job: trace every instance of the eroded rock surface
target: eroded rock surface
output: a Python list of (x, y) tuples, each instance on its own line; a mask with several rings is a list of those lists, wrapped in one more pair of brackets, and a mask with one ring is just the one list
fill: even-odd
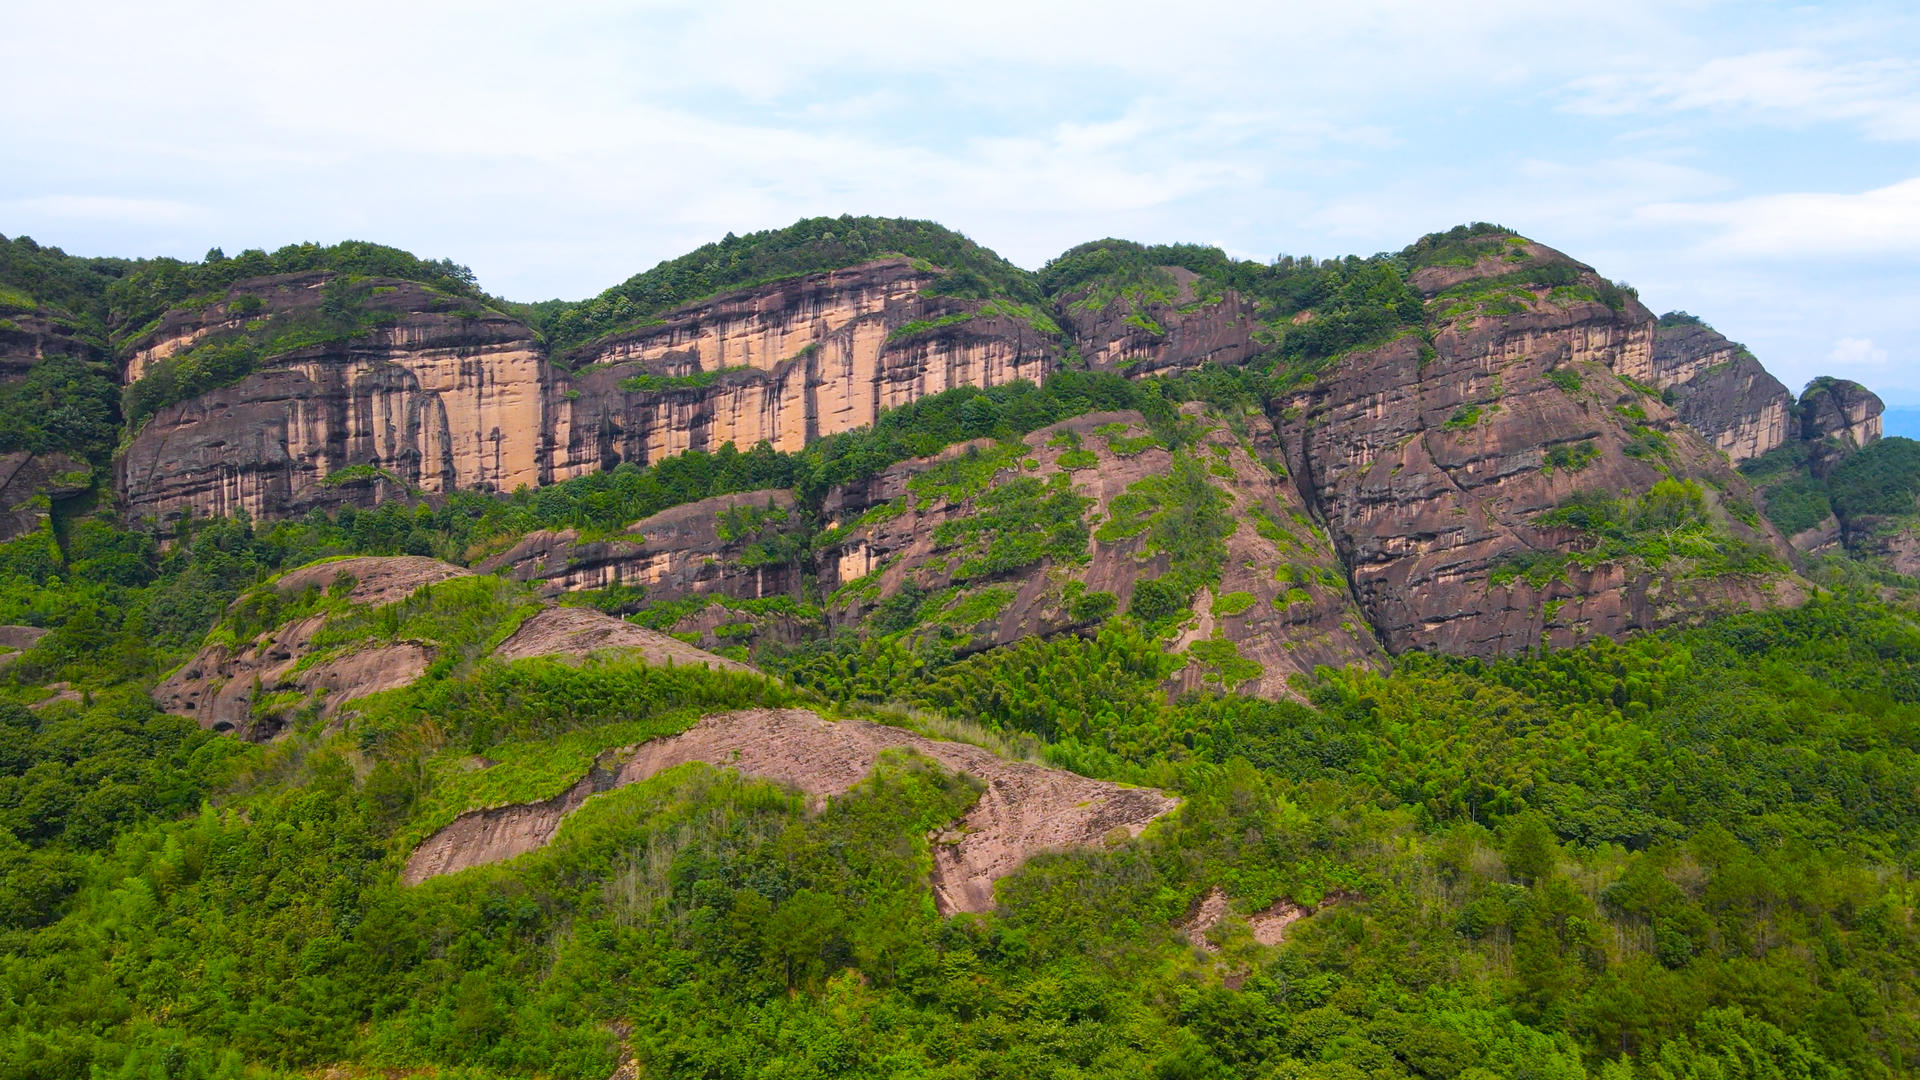
[[(1172, 561), (1148, 528), (1100, 531), (1117, 516), (1130, 524), (1141, 519), (1127, 503), (1174, 467), (1174, 454), (1154, 442), (1140, 413), (1090, 413), (1029, 434), (1016, 454), (981, 443), (895, 466), (856, 488), (834, 492), (827, 506), (844, 527), (821, 556), (820, 575), (832, 590), (828, 617), (837, 624), (856, 624), (881, 604), (910, 588), (928, 594), (959, 588), (950, 610), (970, 613), (967, 596), (998, 591), (999, 604), (985, 617), (932, 615), (970, 638), (969, 648), (982, 649), (1037, 635), (1090, 626), (1112, 612), (1128, 610), (1138, 583), (1166, 575)], [(1294, 488), (1271, 467), (1280, 457), (1261, 416), (1244, 417), (1244, 436), (1219, 418), (1195, 419), (1209, 429), (1185, 459), (1219, 501), (1227, 522), (1217, 585), (1197, 598), (1194, 622), (1175, 649), (1218, 637), (1233, 643), (1240, 657), (1260, 665), (1260, 675), (1234, 685), (1269, 697), (1288, 693), (1287, 679), (1317, 666), (1375, 662), (1381, 652), (1353, 598), (1328, 538), (1309, 517)], [(1003, 487), (1014, 484), (1064, 487), (1087, 504), (1081, 515), (1087, 529), (1078, 560), (1052, 557), (1004, 571), (981, 571), (975, 564), (986, 540), (965, 530)], [(968, 455), (998, 455), (998, 465), (977, 491), (961, 495), (941, 480), (941, 470), (965, 463)], [(1219, 673), (1193, 662), (1175, 677), (1180, 688), (1221, 687)], [(1093, 593), (1113, 597), (1104, 611), (1082, 606)]]
[(493, 653), (494, 658), (505, 662), (543, 656), (581, 658), (608, 651), (628, 652), (652, 666), (681, 665), (703, 666), (718, 670), (753, 671), (749, 666), (711, 654), (669, 636), (591, 609), (572, 607), (552, 607), (530, 616)]
[(1766, 371), (1745, 347), (1729, 340), (1703, 322), (1679, 312), (1660, 318), (1655, 335), (1652, 385), (1666, 392), (1677, 415), (1735, 463), (1762, 455), (1800, 436), (1793, 422), (1794, 400), (1784, 385)]
[[(219, 515), (243, 510), (257, 517), (284, 517), (316, 506), (367, 505), (410, 491), (441, 492), (462, 489), (509, 491), (541, 482), (546, 365), (533, 332), (514, 318), (410, 281), (371, 279), (361, 284), (363, 316), (377, 324), (359, 333), (268, 355), (261, 370), (236, 383), (161, 409), (137, 432), (119, 465), (120, 483), (130, 516)], [(307, 273), (242, 281), (219, 302), (197, 310), (174, 309), (134, 347), (125, 369), (129, 383), (148, 375), (159, 361), (243, 335), (305, 326), (321, 318), (333, 274)]]
[(479, 569), (535, 584), (544, 595), (621, 586), (644, 588), (647, 601), (657, 603), (710, 593), (748, 599), (795, 593), (800, 584), (799, 565), (753, 558), (753, 546), (799, 525), (801, 514), (790, 491), (779, 489), (724, 495), (675, 507), (631, 524), (615, 537), (583, 541), (576, 530), (532, 532), (510, 549), (481, 563)]
[[(163, 711), (194, 718), (201, 726), (255, 740), (271, 739), (285, 728), (284, 710), (261, 707), (270, 699), (317, 703), (323, 716), (333, 716), (349, 701), (407, 685), (424, 674), (436, 655), (432, 644), (415, 641), (378, 641), (316, 653), (315, 637), (330, 617), (324, 612), (296, 618), (238, 644), (209, 644), (154, 688), (153, 698)], [(503, 662), (539, 656), (582, 657), (605, 651), (626, 652), (649, 664), (691, 664), (731, 670), (752, 670), (666, 636), (594, 610), (550, 607), (527, 617), (492, 655)], [(403, 600), (428, 585), (473, 573), (464, 568), (422, 556), (352, 558), (320, 562), (288, 572), (270, 585), (287, 601), (315, 588), (357, 605), (376, 608)]]
[(1848, 449), (1864, 447), (1882, 436), (1884, 404), (1880, 398), (1867, 388), (1849, 380), (1828, 377), (1814, 380), (1800, 398), (1801, 437), (1812, 442), (1832, 439)]
[(845, 793), (869, 773), (884, 751), (904, 749), (986, 782), (986, 791), (953, 831), (935, 838), (932, 887), (943, 913), (988, 911), (993, 903), (993, 885), (1033, 855), (1046, 851), (1107, 843), (1113, 836), (1132, 836), (1177, 804), (1172, 798), (1152, 789), (1123, 787), (1035, 765), (1008, 761), (975, 746), (930, 739), (908, 731), (854, 720), (828, 721), (807, 710), (747, 710), (709, 717), (685, 732), (602, 757), (591, 772), (566, 792), (542, 802), (468, 812), (421, 843), (408, 859), (401, 880), (415, 884), (433, 877), (504, 860), (534, 850), (550, 841), (567, 815), (595, 793), (645, 780), (677, 765), (697, 760), (795, 788), (819, 800)]
[(24, 450), (0, 454), (0, 543), (37, 530), (47, 520), (53, 501), (82, 493), (92, 487), (91, 469), (87, 464), (64, 453), (34, 454)]
[(1117, 371), (1136, 377), (1193, 369), (1209, 362), (1236, 367), (1260, 351), (1253, 334), (1259, 329), (1251, 304), (1231, 289), (1203, 297), (1197, 290), (1198, 274), (1180, 266), (1157, 267), (1158, 292), (1173, 295), (1160, 299), (1137, 287), (1110, 297), (1096, 287), (1081, 288), (1056, 298), (1064, 323), (1086, 361), (1095, 369)]
[[(1490, 655), (1655, 627), (1720, 611), (1795, 602), (1804, 595), (1792, 578), (1730, 575), (1684, 580), (1607, 564), (1569, 571), (1536, 587), (1523, 576), (1494, 584), (1495, 566), (1575, 546), (1577, 534), (1538, 527), (1535, 519), (1577, 493), (1642, 493), (1670, 474), (1698, 477), (1717, 497), (1747, 503), (1752, 493), (1744, 480), (1658, 397), (1634, 388), (1653, 379), (1654, 319), (1638, 302), (1626, 297), (1617, 311), (1595, 298), (1607, 285), (1588, 269), (1574, 264), (1582, 291), (1488, 284), (1489, 296), (1440, 297), (1429, 302), (1433, 342), (1412, 335), (1349, 357), (1279, 403), (1276, 418), (1294, 473), (1331, 530), (1355, 581), (1361, 604), (1388, 648)], [(1414, 280), (1431, 293), (1507, 273), (1509, 258), (1468, 267), (1427, 267)], [(1720, 526), (1785, 561), (1785, 542), (1753, 516), (1719, 513)], [(1516, 249), (1542, 264), (1572, 263), (1557, 252), (1530, 243)], [(1519, 311), (1492, 315), (1496, 303)]]

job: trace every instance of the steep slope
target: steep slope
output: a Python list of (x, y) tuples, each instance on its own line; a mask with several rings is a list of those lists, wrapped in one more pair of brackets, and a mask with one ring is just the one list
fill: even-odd
[(1730, 341), (1701, 320), (1684, 312), (1669, 312), (1657, 320), (1650, 383), (1662, 392), (1679, 417), (1737, 464), (1764, 455), (1799, 435), (1794, 429), (1794, 398), (1780, 382), (1768, 373), (1745, 347)]
[(1070, 629), (1091, 629), (1122, 611), (1162, 630), (1185, 661), (1174, 677), (1179, 688), (1237, 688), (1267, 696), (1286, 695), (1290, 678), (1322, 665), (1370, 664), (1378, 653), (1328, 542), (1273, 465), (1275, 450), (1246, 416), (1225, 418), (1196, 409), (1184, 420), (1177, 449), (1136, 413), (1094, 413), (1043, 428), (1016, 444), (971, 444), (932, 459), (904, 463), (828, 500), (835, 524), (817, 543), (829, 622), (946, 644), (964, 653)]
[(317, 506), (375, 502), (411, 491), (510, 490), (540, 482), (543, 361), (531, 330), (512, 317), (422, 283), (317, 272), (242, 280), (202, 308), (174, 308), (127, 348), (128, 420), (139, 427), (119, 464), (123, 497), (130, 517), (246, 513), (281, 518)]
[(544, 478), (555, 481), (628, 461), (644, 463), (691, 449), (714, 449), (727, 441), (744, 448), (762, 441), (792, 452), (823, 436), (870, 425), (881, 411), (957, 386), (994, 386), (1018, 380), (1041, 381), (1058, 362), (1055, 328), (1039, 310), (995, 300), (971, 300), (929, 293), (944, 276), (929, 264), (903, 258), (884, 260), (730, 293), (674, 310), (649, 324), (580, 346), (566, 356), (571, 373), (553, 385), (551, 455)]
[[(1717, 610), (1792, 601), (1802, 594), (1784, 572), (1785, 548), (1752, 511), (1747, 484), (1645, 385), (1654, 375), (1654, 319), (1637, 301), (1559, 253), (1506, 233), (1478, 237), (1473, 257), (1417, 268), (1411, 281), (1428, 299), (1424, 328), (1346, 357), (1273, 403), (1291, 465), (1332, 530), (1368, 616), (1389, 648), (1494, 654), (1653, 627)], [(1686, 534), (1684, 551), (1661, 537)]]

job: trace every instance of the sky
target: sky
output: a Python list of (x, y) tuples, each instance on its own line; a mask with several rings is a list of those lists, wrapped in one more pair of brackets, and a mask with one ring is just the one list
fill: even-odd
[(1861, 380), (1893, 403), (1920, 406), (1920, 12), (1904, 4), (1800, 5), (1743, 0), (1234, 3), (898, 3), (568, 3), (147, 3), (16, 4), (10, 12), (0, 91), (13, 104), (0, 148), (0, 230), (86, 255), (199, 255), (301, 241), (372, 240), (471, 265), (487, 290), (512, 299), (582, 298), (719, 236), (845, 213), (932, 218), (1032, 269), (1074, 244), (1107, 236), (1214, 244), (1237, 256), (1372, 254), (1465, 221), (1498, 221), (1635, 286), (1654, 311), (1689, 310), (1747, 345), (1792, 389), (1823, 373)]

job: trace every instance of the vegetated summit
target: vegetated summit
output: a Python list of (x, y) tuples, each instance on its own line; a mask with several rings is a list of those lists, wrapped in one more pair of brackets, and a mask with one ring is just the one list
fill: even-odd
[(86, 259), (0, 237), (0, 1038), (0, 1076), (929, 1076), (1908, 1076), (1920, 1051), (1920, 941), (1912, 876), (1920, 866), (1920, 442), (1882, 437), (1879, 399), (1844, 379), (1787, 391), (1750, 351), (1684, 311), (1656, 317), (1632, 289), (1506, 228), (1466, 225), (1369, 258), (1236, 260), (1211, 247), (1094, 241), (1030, 273), (934, 223), (842, 216), (713, 243), (579, 303), (501, 301), (458, 265), (359, 242), (177, 260)]

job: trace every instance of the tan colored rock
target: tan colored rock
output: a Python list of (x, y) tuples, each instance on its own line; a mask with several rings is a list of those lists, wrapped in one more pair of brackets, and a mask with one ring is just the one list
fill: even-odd
[(935, 838), (932, 887), (942, 913), (986, 911), (993, 906), (993, 884), (1040, 852), (1104, 844), (1115, 836), (1132, 836), (1178, 804), (1156, 790), (1120, 786), (1026, 763), (1006, 761), (979, 747), (931, 739), (908, 731), (855, 720), (828, 721), (807, 710), (748, 710), (708, 717), (684, 733), (604, 755), (587, 776), (563, 794), (541, 802), (469, 812), (429, 837), (408, 858), (401, 880), (411, 884), (471, 867), (499, 862), (546, 845), (569, 814), (593, 794), (647, 779), (678, 765), (700, 761), (795, 788), (820, 802), (848, 791), (868, 774), (885, 751), (906, 750), (986, 782), (985, 792), (955, 830)]

